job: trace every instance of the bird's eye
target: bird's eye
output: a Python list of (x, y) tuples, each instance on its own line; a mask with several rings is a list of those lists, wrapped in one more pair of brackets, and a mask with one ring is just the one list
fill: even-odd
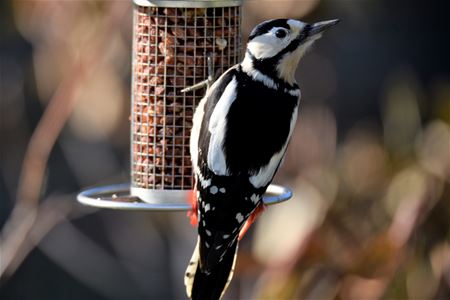
[(287, 33), (286, 30), (280, 29), (275, 32), (275, 36), (278, 38), (282, 38), (286, 37)]

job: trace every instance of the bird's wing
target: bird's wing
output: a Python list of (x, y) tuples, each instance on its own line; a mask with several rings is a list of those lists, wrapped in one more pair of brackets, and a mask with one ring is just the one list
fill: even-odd
[[(186, 275), (186, 283), (188, 294), (197, 295), (197, 290), (212, 285), (208, 282), (218, 282), (225, 287), (231, 276), (239, 233), (256, 208), (261, 205), (263, 195), (281, 161), (285, 151), (290, 132), (284, 132), (284, 137), (279, 138), (278, 147), (264, 148), (264, 139), (258, 138), (262, 135), (269, 135), (269, 140), (285, 129), (292, 129), (292, 125), (295, 120), (293, 113), (296, 108), (297, 100), (293, 100), (292, 105), (285, 110), (271, 106), (271, 99), (279, 99), (277, 94), (263, 92), (263, 99), (253, 95), (254, 87), (244, 77), (235, 66), (222, 75), (207, 92), (197, 108), (194, 118), (190, 144), (191, 156), (196, 177), (198, 230), (199, 236), (198, 248)], [(285, 121), (282, 122), (274, 121), (270, 117), (272, 113)], [(265, 105), (263, 109), (257, 109), (258, 101), (262, 101)], [(248, 124), (250, 128), (242, 128), (242, 124)], [(252, 156), (264, 150), (263, 155)], [(214, 286), (213, 290), (222, 290)], [(257, 128), (261, 123), (264, 128)], [(234, 151), (229, 150), (231, 144)], [(292, 119), (290, 124), (288, 116)], [(244, 104), (250, 101), (250, 105)], [(248, 105), (242, 109), (242, 105)], [(234, 109), (234, 113), (228, 113)]]
[(228, 248), (235, 243), (239, 230), (254, 209), (256, 204), (260, 199), (260, 195), (249, 185), (248, 176), (229, 176), (227, 168), (223, 148), (224, 137), (226, 130), (226, 117), (228, 110), (236, 97), (237, 83), (236, 79), (237, 69), (234, 67), (225, 72), (210, 88), (196, 110), (191, 137), (191, 156), (197, 181), (198, 216), (200, 243), (199, 249), (200, 255), (200, 266), (207, 269), (213, 268), (224, 256)]
[[(195, 116), (191, 144), (191, 149), (197, 182), (199, 231), (200, 239), (200, 265), (207, 269), (213, 267), (222, 259), (229, 246), (233, 244), (245, 222), (260, 203), (263, 194), (270, 183), (284, 155), (296, 119), (298, 99), (294, 96), (285, 99), (275, 92), (267, 89), (257, 97), (251, 92), (265, 87), (260, 84), (253, 84), (235, 67), (224, 73), (208, 92), (200, 104)], [(268, 139), (276, 141), (271, 148), (265, 145), (264, 134)], [(284, 105), (274, 106), (273, 98), (284, 102)], [(249, 128), (243, 128), (239, 126), (249, 126)]]
[(222, 147), (223, 138), (221, 134), (225, 126), (224, 121), (227, 109), (235, 99), (236, 77), (236, 66), (225, 72), (210, 88), (198, 106), (194, 115), (190, 144), (191, 157), (196, 178), (196, 189), (197, 205), (194, 205), (197, 214), (199, 239), (192, 258), (185, 275), (185, 283), (188, 296), (193, 299), (219, 299), (233, 276), (233, 267), (236, 259), (237, 243), (237, 237), (240, 228), (244, 223), (244, 214), (237, 215), (241, 194), (241, 187), (244, 182), (248, 183), (248, 178), (238, 178), (231, 176), (227, 176)]
[[(232, 102), (234, 94), (230, 93), (232, 86), (229, 85), (235, 80), (236, 70), (236, 66), (231, 68), (221, 76), (219, 78), (208, 90), (205, 96), (198, 105), (193, 118), (193, 125), (190, 140), (190, 150), (191, 158), (194, 168), (201, 167), (205, 158), (208, 154), (208, 148), (210, 144), (211, 137), (213, 137), (211, 145), (213, 149), (218, 149), (217, 145), (218, 139), (214, 137), (218, 130), (218, 121), (214, 119), (220, 116), (216, 112), (212, 119), (212, 115), (219, 102), (221, 102), (220, 106), (223, 107), (223, 103)], [(218, 156), (213, 153), (214, 158)], [(213, 131), (209, 131), (211, 127)], [(202, 160), (198, 158), (202, 156)]]

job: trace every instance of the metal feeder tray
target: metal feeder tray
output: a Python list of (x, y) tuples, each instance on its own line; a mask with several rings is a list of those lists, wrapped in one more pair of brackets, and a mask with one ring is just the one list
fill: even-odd
[[(186, 199), (182, 197), (171, 202), (157, 202), (157, 198), (154, 203), (150, 203), (144, 202), (138, 197), (130, 195), (130, 184), (126, 183), (107, 186), (97, 187), (85, 190), (78, 194), (77, 200), (82, 204), (99, 208), (105, 208), (125, 210), (136, 210), (159, 211), (186, 211), (191, 208)], [(266, 205), (271, 205), (286, 201), (292, 197), (292, 191), (288, 188), (282, 186), (271, 184), (268, 188), (265, 195), (263, 196), (263, 200)]]

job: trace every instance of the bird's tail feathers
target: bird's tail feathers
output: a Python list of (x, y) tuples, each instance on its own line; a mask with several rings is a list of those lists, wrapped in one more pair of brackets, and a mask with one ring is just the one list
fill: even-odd
[(226, 252), (221, 262), (214, 268), (207, 272), (203, 272), (200, 267), (200, 262), (199, 239), (198, 241), (195, 250), (187, 268), (185, 276), (185, 280), (186, 292), (189, 298), (193, 300), (218, 300), (223, 296), (233, 276), (237, 253), (237, 239)]

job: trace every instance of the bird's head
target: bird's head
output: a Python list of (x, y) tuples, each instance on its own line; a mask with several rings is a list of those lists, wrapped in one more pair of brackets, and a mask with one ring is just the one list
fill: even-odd
[(338, 23), (338, 19), (309, 24), (293, 19), (273, 19), (261, 23), (254, 28), (250, 34), (247, 46), (246, 54), (242, 65), (244, 69), (249, 69), (253, 68), (272, 78), (276, 77), (290, 84), (295, 82), (294, 75), (299, 61), (307, 49), (313, 44), (315, 40), (319, 39), (325, 30)]

